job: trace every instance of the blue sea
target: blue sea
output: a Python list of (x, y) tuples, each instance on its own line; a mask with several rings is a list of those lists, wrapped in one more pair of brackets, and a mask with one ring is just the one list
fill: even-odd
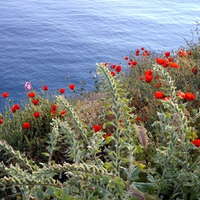
[[(169, 51), (178, 49), (181, 46), (187, 46), (185, 40), (195, 41), (190, 30), (196, 29), (196, 21), (200, 21), (200, 5), (199, 0), (145, 0), (141, 1), (135, 0), (31, 0), (2, 0), (0, 3), (0, 94), (7, 91), (9, 92), (11, 98), (16, 101), (25, 97), (26, 93), (24, 87), (25, 82), (30, 81), (35, 90), (39, 90), (44, 85), (48, 85), (50, 91), (58, 91), (59, 88), (67, 88), (68, 84), (73, 83), (77, 85), (77, 90), (82, 86), (81, 82), (85, 84), (86, 89), (90, 91), (94, 89), (94, 81), (93, 77), (96, 72), (96, 68), (95, 64), (101, 62), (109, 62), (117, 64), (123, 62), (123, 57), (127, 55), (132, 51), (142, 47), (155, 51)], [(5, 100), (0, 97), (1, 102)]]

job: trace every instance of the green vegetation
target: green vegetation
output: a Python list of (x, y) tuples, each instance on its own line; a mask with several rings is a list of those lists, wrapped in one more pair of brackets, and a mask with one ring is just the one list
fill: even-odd
[[(0, 117), (0, 199), (47, 200), (53, 199), (62, 200), (97, 200), (101, 199), (106, 200), (138, 200), (188, 200), (200, 200), (200, 131), (199, 93), (200, 87), (200, 39), (197, 27), (198, 42), (194, 44), (188, 44), (188, 48), (181, 48), (174, 52), (163, 52), (157, 55), (143, 48), (139, 49), (124, 57), (124, 65), (117, 65), (110, 63), (103, 63), (97, 64), (97, 91), (82, 95), (80, 99), (79, 97), (64, 97), (65, 89), (61, 88), (57, 96), (52, 95), (48, 90), (48, 86), (43, 86), (41, 93), (34, 91), (28, 81), (25, 86), (27, 90), (27, 100), (21, 105), (15, 104), (9, 100), (9, 95), (7, 91), (2, 94), (6, 104), (5, 111)], [(75, 92), (75, 84), (69, 84), (68, 89)]]

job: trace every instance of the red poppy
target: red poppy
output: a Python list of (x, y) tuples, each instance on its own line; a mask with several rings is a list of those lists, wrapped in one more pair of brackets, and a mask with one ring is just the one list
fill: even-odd
[(165, 52), (165, 57), (168, 58), (170, 56), (170, 52)]
[(192, 51), (188, 51), (188, 55), (192, 55), (194, 53)]
[(167, 101), (165, 100), (170, 100), (172, 98), (169, 96), (165, 97), (161, 100)]
[(3, 120), (4, 119), (0, 118), (0, 124), (3, 124)]
[(115, 69), (117, 67), (115, 66), (117, 65), (114, 64), (110, 65), (111, 70), (112, 69)]
[(141, 51), (137, 49), (135, 52), (135, 55), (138, 56), (139, 56), (140, 52)]
[(40, 112), (35, 112), (34, 115), (35, 118), (39, 118), (40, 116)]
[(52, 108), (51, 112), (52, 114), (56, 114), (56, 110), (53, 110)]
[(167, 61), (165, 59), (157, 58), (156, 57), (156, 62), (161, 65), (162, 65)]
[(191, 71), (193, 72), (191, 73), (197, 74), (198, 72), (198, 68), (194, 67)]
[(26, 122), (22, 125), (23, 129), (29, 129), (30, 127), (30, 123), (28, 122)]
[(131, 69), (132, 68), (137, 65), (137, 61), (131, 61), (127, 64), (130, 65)]
[(144, 49), (144, 47), (141, 47), (142, 52)]
[(1, 93), (2, 97), (7, 98), (9, 96), (9, 92), (4, 92), (2, 95)]
[(168, 59), (169, 63), (170, 62), (174, 60), (174, 58), (170, 57)]
[(139, 80), (140, 78), (140, 80), (144, 80), (145, 77), (144, 76), (140, 76)]
[(163, 99), (164, 95), (165, 94), (161, 91), (158, 91), (154, 93), (154, 96), (158, 99)]
[(37, 105), (39, 103), (39, 99), (35, 99), (31, 101), (33, 102), (32, 103), (35, 105)]
[(28, 97), (33, 98), (35, 97), (35, 93), (33, 92), (29, 92), (28, 95)]
[(180, 68), (180, 67), (177, 63), (171, 62), (169, 62), (169, 66), (172, 68)]
[(161, 65), (165, 68), (167, 68), (169, 64), (169, 63), (166, 59), (165, 62)]
[(110, 71), (110, 73), (113, 77), (114, 76), (116, 75), (115, 72), (115, 71)]
[(75, 88), (75, 84), (70, 84), (68, 85), (69, 89), (74, 90)]
[(16, 112), (16, 108), (15, 107), (11, 107), (11, 110), (14, 114)]
[(187, 56), (187, 53), (182, 49), (180, 49), (178, 53), (178, 56), (181, 57)]
[(112, 136), (112, 134), (108, 133), (104, 135), (103, 136), (104, 140), (105, 139)]
[(149, 83), (153, 80), (153, 76), (151, 75), (145, 75), (145, 80), (148, 84)]
[(19, 108), (21, 107), (17, 104), (13, 104), (15, 105), (13, 107), (17, 110), (21, 109)]
[(178, 92), (177, 96), (182, 97), (180, 98), (185, 99), (186, 96), (185, 93), (181, 92)]
[(142, 120), (138, 115), (136, 118), (137, 121), (142, 121)]
[(200, 147), (200, 139), (196, 139), (190, 142), (196, 146), (196, 147)]
[(190, 101), (195, 99), (195, 95), (193, 94), (194, 93), (189, 92), (185, 93), (185, 100), (186, 98), (189, 102)]
[(152, 70), (148, 70), (143, 73), (146, 75), (152, 75)]
[(119, 73), (119, 71), (120, 73), (122, 69), (120, 65), (118, 65), (117, 67), (116, 65), (115, 71)]
[(45, 91), (48, 91), (48, 86), (43, 86), (43, 90)]
[(108, 65), (107, 61), (106, 63), (105, 61), (104, 66), (107, 67)]
[(141, 55), (145, 56), (149, 56), (150, 54), (151, 53), (147, 50), (144, 50), (143, 54)]
[(102, 126), (100, 125), (93, 125), (93, 130), (96, 132), (100, 131), (102, 128)]
[(162, 82), (159, 82), (155, 84), (154, 87), (156, 88), (160, 88), (162, 86)]
[(52, 110), (56, 110), (57, 106), (56, 104), (53, 104), (51, 107)]
[(61, 117), (65, 115), (67, 112), (68, 111), (64, 110), (62, 111), (61, 111), (60, 115)]
[(62, 94), (66, 91), (65, 90), (64, 88), (60, 88), (59, 90), (60, 94)]
[(124, 60), (129, 60), (129, 58), (130, 57), (126, 56), (125, 55)]

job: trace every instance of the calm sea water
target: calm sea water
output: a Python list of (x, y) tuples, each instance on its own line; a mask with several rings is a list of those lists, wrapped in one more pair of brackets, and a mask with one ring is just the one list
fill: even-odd
[[(0, 94), (6, 91), (10, 91), (10, 97), (17, 100), (25, 97), (24, 83), (29, 80), (37, 91), (43, 85), (48, 85), (51, 91), (57, 90), (62, 87), (67, 88), (68, 83), (74, 83), (80, 88), (80, 81), (85, 81), (88, 90), (94, 89), (92, 76), (95, 74), (95, 63), (104, 62), (121, 63), (123, 56), (128, 55), (131, 51), (141, 47), (149, 48), (154, 51), (177, 49), (181, 46), (186, 46), (184, 39), (191, 40), (192, 38), (191, 30), (196, 28), (196, 23), (200, 18), (200, 7), (199, 0), (170, 0), (144, 0), (142, 1), (132, 0), (28, 0), (8, 0), (4, 1), (0, 1)], [(87, 71), (93, 71), (91, 75)], [(72, 78), (67, 79), (68, 75)]]

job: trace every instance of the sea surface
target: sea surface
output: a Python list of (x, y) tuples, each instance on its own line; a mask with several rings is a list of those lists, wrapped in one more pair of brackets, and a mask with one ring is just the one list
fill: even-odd
[[(9, 92), (9, 97), (17, 101), (25, 97), (26, 93), (24, 86), (25, 82), (30, 81), (35, 90), (40, 90), (43, 85), (48, 85), (50, 91), (58, 91), (59, 88), (66, 88), (70, 95), (70, 92), (67, 87), (68, 84), (73, 83), (77, 85), (77, 91), (85, 82), (85, 88), (90, 91), (94, 89), (94, 81), (93, 77), (96, 73), (96, 63), (103, 62), (119, 63), (123, 61), (123, 57), (127, 55), (132, 51), (142, 47), (155, 51), (169, 51), (178, 49), (182, 46), (186, 46), (185, 40), (195, 41), (190, 30), (196, 29), (196, 21), (200, 21), (200, 5), (199, 0), (145, 0), (141, 1), (135, 0), (4, 0), (0, 1), (0, 94), (7, 91)], [(0, 97), (0, 102), (4, 101), (3, 97)]]

